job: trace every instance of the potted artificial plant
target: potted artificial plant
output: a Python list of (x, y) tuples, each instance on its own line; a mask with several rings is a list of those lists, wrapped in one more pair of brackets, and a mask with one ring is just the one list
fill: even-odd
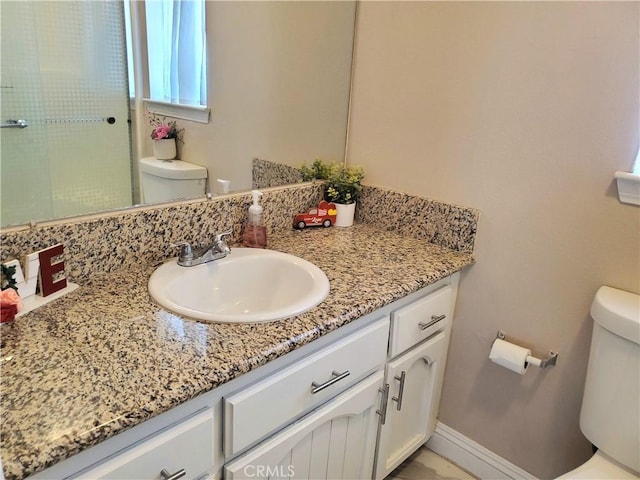
[(325, 180), (324, 195), (324, 199), (337, 205), (337, 218), (334, 226), (352, 226), (354, 217), (356, 202), (362, 190), (362, 181), (365, 175), (364, 169), (359, 166), (349, 166), (339, 163), (327, 163), (320, 160), (315, 160), (310, 168), (305, 165), (301, 169), (303, 180), (307, 181), (315, 179)]
[(175, 121), (167, 121), (165, 117), (159, 117), (153, 114), (149, 114), (149, 124), (153, 127), (151, 135), (153, 142), (154, 157), (160, 160), (171, 160), (176, 158), (177, 152), (176, 141), (182, 141), (181, 135), (184, 129), (178, 129)]

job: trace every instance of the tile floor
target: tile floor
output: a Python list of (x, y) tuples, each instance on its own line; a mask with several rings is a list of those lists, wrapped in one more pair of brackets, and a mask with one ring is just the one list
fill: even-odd
[(424, 446), (405, 461), (384, 480), (478, 480), (474, 476), (463, 470), (425, 447)]

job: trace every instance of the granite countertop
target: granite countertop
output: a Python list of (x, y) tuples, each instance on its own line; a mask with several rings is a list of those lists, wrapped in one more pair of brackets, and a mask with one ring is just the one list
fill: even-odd
[(1, 372), (0, 454), (6, 480), (24, 478), (237, 377), (325, 334), (474, 263), (472, 254), (455, 252), (439, 246), (364, 224), (357, 224), (347, 229), (313, 229), (286, 232), (269, 237), (269, 248), (297, 255), (314, 263), (324, 270), (330, 280), (331, 290), (328, 298), (312, 310), (287, 320), (257, 324), (219, 324), (200, 322), (174, 315), (155, 304), (148, 294), (147, 283), (153, 265), (96, 275), (77, 290), (2, 327)]

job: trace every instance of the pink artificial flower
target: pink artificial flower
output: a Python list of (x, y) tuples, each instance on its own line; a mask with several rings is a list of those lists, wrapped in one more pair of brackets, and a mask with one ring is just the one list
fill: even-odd
[(171, 126), (164, 124), (162, 124), (155, 128), (153, 139), (157, 140), (167, 138), (171, 130)]
[(9, 288), (0, 292), (0, 322), (3, 323), (8, 322), (13, 320), (18, 311), (22, 310), (22, 301), (16, 290)]

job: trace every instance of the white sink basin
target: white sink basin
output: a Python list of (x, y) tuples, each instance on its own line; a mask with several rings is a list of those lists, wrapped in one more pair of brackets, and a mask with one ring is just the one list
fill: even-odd
[(196, 266), (182, 267), (173, 259), (156, 269), (149, 279), (149, 293), (163, 307), (176, 313), (203, 320), (228, 323), (268, 322), (299, 314), (312, 308), (324, 300), (329, 292), (329, 282), (323, 271), (313, 264), (295, 256), (275, 251), (249, 248), (233, 248), (230, 254), (225, 258)]

